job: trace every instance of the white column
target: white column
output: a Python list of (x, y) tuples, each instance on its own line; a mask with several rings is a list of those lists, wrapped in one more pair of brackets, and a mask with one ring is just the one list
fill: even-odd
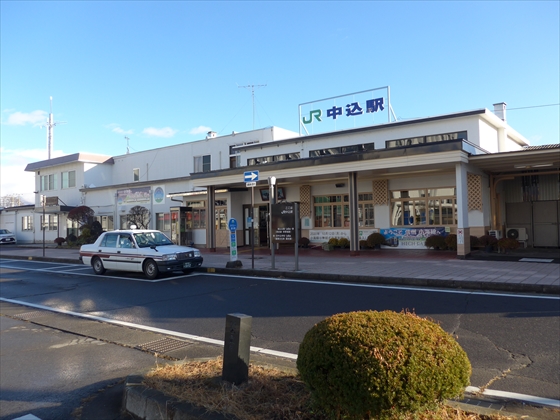
[(457, 209), (457, 257), (462, 258), (470, 253), (470, 232), (468, 220), (468, 195), (467, 172), (466, 164), (462, 163), (457, 163), (456, 168)]

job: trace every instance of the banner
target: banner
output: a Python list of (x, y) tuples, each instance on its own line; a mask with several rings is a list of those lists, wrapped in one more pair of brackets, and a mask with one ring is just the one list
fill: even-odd
[(134, 205), (144, 203), (149, 203), (151, 199), (151, 187), (140, 187), (138, 188), (133, 188), (127, 189), (117, 190), (117, 205), (120, 206), (132, 204)]
[(427, 237), (434, 235), (439, 235), (446, 236), (447, 234), (445, 227), (435, 227), (433, 228), (399, 228), (381, 229), (380, 233), (385, 236), (387, 245), (383, 247), (388, 247), (404, 249), (425, 249), (425, 241)]

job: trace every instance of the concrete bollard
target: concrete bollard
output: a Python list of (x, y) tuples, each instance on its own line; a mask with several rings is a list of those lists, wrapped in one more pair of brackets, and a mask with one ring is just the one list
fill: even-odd
[(251, 329), (252, 321), (252, 317), (244, 314), (235, 313), (226, 315), (226, 328), (225, 333), (223, 362), (222, 379), (238, 385), (248, 380), (248, 375), (250, 355)]

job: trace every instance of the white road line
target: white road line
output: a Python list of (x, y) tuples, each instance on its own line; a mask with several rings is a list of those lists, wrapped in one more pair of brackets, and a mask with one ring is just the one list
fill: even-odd
[(359, 283), (352, 283), (334, 282), (310, 280), (287, 279), (283, 278), (265, 277), (259, 277), (211, 273), (198, 273), (198, 275), (224, 277), (239, 277), (247, 279), (255, 279), (268, 281), (283, 282), (301, 283), (329, 285), (355, 287), (399, 290), (422, 291), (436, 293), (461, 294), (488, 296), (526, 298), (553, 300), (560, 300), (560, 296), (542, 295), (514, 294), (506, 293), (492, 292), (445, 289), (395, 285), (395, 286), (371, 284)]
[(552, 406), (553, 407), (560, 408), (560, 401), (558, 400), (532, 396), (528, 395), (510, 392), (495, 390), (485, 389), (481, 392), (480, 388), (471, 386), (470, 386), (465, 389), (465, 391), (470, 393), (503, 398), (528, 402), (540, 405)]
[[(53, 312), (65, 314), (97, 321), (149, 331), (215, 345), (224, 346), (224, 341), (163, 329), (122, 321), (59, 309), (37, 304), (0, 297), (0, 301), (3, 301)], [(560, 401), (551, 399), (510, 392), (496, 390), (486, 389), (481, 393), (478, 387), (469, 386), (465, 390), (466, 392), (504, 398), (514, 400), (524, 401), (536, 404), (556, 407), (560, 408)], [(251, 346), (250, 349), (253, 352), (297, 360), (297, 354), (278, 351)]]

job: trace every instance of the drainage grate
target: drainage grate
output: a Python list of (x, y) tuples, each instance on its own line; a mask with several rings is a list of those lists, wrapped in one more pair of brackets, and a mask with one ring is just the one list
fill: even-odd
[(184, 341), (169, 338), (165, 338), (139, 345), (139, 347), (145, 350), (150, 351), (156, 353), (165, 353), (180, 349), (181, 348), (186, 347), (192, 343)]
[(44, 311), (35, 311), (31, 312), (28, 312), (15, 315), (12, 317), (24, 320), (28, 320), (41, 317), (46, 315), (50, 312)]

